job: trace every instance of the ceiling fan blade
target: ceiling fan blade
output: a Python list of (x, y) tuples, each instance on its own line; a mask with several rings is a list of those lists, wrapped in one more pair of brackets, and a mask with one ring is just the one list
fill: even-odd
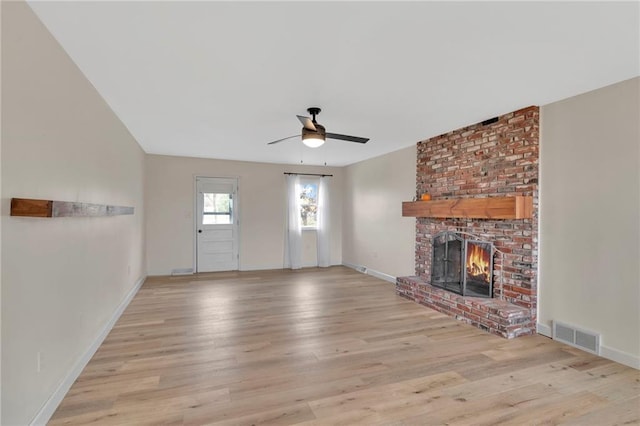
[(301, 116), (297, 115), (297, 117), (306, 129), (314, 131), (318, 131), (317, 130), (314, 124), (310, 118), (308, 117)]
[(287, 137), (277, 140), (270, 142), (267, 145), (275, 144), (283, 141), (297, 137), (300, 137), (300, 134), (298, 134), (291, 136)]
[(331, 133), (326, 133), (326, 137), (329, 138), (347, 141), (351, 142), (362, 143), (364, 144), (370, 140), (369, 138), (365, 138), (346, 135)]

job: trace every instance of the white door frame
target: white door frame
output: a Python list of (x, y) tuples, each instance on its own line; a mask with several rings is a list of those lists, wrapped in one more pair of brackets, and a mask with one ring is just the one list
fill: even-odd
[[(198, 243), (197, 237), (198, 227), (198, 219), (197, 214), (198, 210), (197, 183), (197, 178), (212, 178), (233, 179), (237, 180), (236, 191), (237, 196), (236, 209), (239, 204), (240, 182), (240, 176), (236, 175), (215, 175), (215, 176), (204, 174), (193, 174), (192, 203), (192, 220), (193, 234), (192, 232), (193, 240), (193, 259), (192, 268), (194, 274), (197, 273), (197, 255), (198, 251), (197, 247)], [(242, 270), (240, 266), (241, 236), (240, 218), (237, 215), (238, 243), (238, 270)]]

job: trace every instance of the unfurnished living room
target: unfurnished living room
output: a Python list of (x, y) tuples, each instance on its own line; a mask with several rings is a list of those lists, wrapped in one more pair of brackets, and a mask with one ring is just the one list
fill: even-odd
[(551, 425), (640, 425), (640, 2), (410, 1), (1, 1), (1, 218), (0, 223), (1, 425)]

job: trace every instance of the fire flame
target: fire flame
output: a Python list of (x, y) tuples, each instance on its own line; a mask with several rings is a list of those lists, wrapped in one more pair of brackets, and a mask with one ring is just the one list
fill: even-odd
[(489, 283), (490, 271), (490, 254), (480, 246), (475, 244), (469, 243), (467, 247), (466, 265), (467, 273), (471, 276), (477, 279), (481, 279)]

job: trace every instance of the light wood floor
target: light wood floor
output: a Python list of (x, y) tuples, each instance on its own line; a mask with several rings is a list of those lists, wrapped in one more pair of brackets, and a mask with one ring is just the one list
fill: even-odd
[(609, 425), (640, 424), (640, 372), (539, 336), (524, 337), (509, 341), (486, 333), (395, 295), (393, 285), (340, 266), (327, 269), (207, 274), (198, 276), (148, 279), (54, 414), (50, 424), (175, 425), (225, 424), (242, 425), (267, 424), (344, 425), (537, 424)]

